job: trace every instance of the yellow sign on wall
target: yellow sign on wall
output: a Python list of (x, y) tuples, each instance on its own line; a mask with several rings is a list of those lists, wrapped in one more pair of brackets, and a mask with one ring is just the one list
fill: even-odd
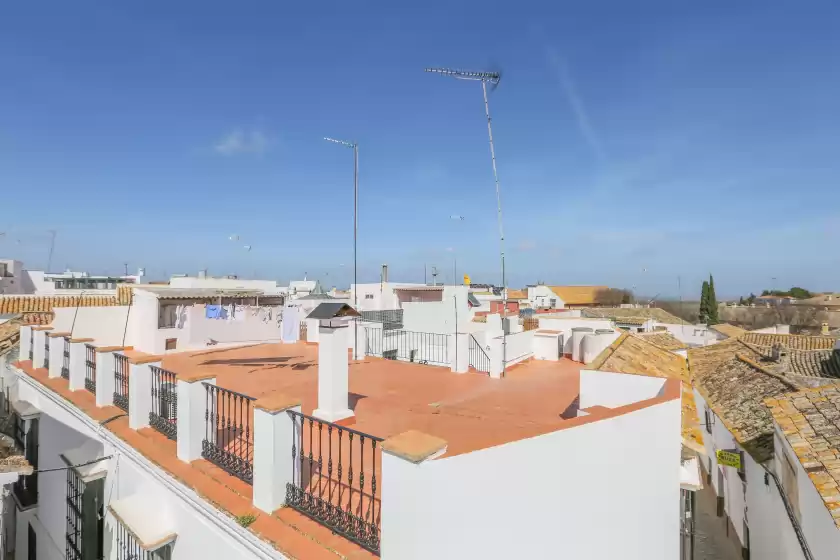
[(465, 274), (464, 273), (463, 279), (465, 287), (466, 286), (470, 286), (471, 282), (471, 279), (469, 275)]
[(741, 457), (740, 453), (727, 451), (723, 450), (717, 450), (716, 455), (718, 463), (724, 466), (732, 467), (737, 469), (741, 469)]

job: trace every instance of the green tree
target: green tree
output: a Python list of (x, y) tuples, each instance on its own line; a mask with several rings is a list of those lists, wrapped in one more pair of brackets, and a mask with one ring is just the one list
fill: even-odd
[(739, 298), (738, 305), (742, 306), (745, 305), (745, 300), (743, 296), (740, 296)]
[(702, 285), (701, 292), (700, 302), (699, 317), (699, 321), (703, 323), (707, 322), (709, 313), (709, 283), (705, 280)]
[(794, 298), (801, 299), (806, 299), (814, 296), (810, 291), (809, 291), (800, 287), (792, 287), (789, 291), (789, 295)]
[(715, 291), (713, 276), (710, 274), (707, 299), (708, 319), (708, 324), (713, 325), (719, 323), (719, 311)]

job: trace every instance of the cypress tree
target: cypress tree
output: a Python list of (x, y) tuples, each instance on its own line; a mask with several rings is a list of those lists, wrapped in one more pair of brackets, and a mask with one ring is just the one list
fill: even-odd
[(700, 323), (706, 323), (708, 319), (709, 311), (709, 284), (706, 280), (702, 283), (700, 303), (699, 317)]
[(707, 299), (708, 317), (708, 323), (712, 325), (719, 323), (718, 305), (717, 303), (714, 285), (714, 281), (712, 275), (710, 274)]

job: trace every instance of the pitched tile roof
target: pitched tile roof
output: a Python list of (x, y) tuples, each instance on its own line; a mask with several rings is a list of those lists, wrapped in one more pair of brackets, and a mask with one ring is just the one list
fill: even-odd
[(18, 344), (19, 338), (20, 326), (22, 322), (21, 315), (17, 315), (0, 325), (0, 355), (4, 354)]
[(737, 337), (749, 331), (737, 326), (727, 323), (719, 323), (721, 324), (711, 325), (709, 328), (729, 338)]
[(619, 373), (638, 374), (650, 376), (679, 379), (683, 381), (682, 388), (682, 436), (684, 445), (699, 452), (704, 452), (702, 432), (699, 427), (699, 419), (693, 393), (689, 384), (688, 370), (684, 358), (653, 344), (650, 335), (639, 336), (624, 332), (615, 342), (606, 349), (589, 365), (587, 369)]
[(123, 305), (131, 305), (133, 294), (131, 287), (122, 286), (117, 288), (115, 295), (76, 295), (72, 296), (58, 295), (14, 295), (0, 296), (0, 313), (28, 313), (37, 312), (41, 313), (50, 312), (56, 307), (93, 307)]
[(669, 324), (687, 324), (687, 322), (664, 310), (659, 308), (648, 308), (644, 307), (638, 308), (618, 308), (614, 307), (608, 308), (587, 308), (581, 310), (583, 316), (585, 317), (618, 319), (628, 317), (643, 317), (649, 319), (653, 319), (658, 322)]
[(775, 344), (780, 344), (789, 349), (794, 350), (826, 350), (833, 349), (838, 339), (837, 337), (825, 336), (792, 335), (788, 334), (767, 334), (763, 333), (747, 332), (742, 336), (742, 340), (747, 343), (757, 346), (771, 347)]
[(688, 345), (674, 336), (674, 335), (667, 331), (654, 331), (649, 333), (638, 333), (637, 336), (643, 337), (643, 339), (662, 349), (670, 351), (674, 351), (687, 349)]
[(764, 403), (764, 399), (776, 397), (800, 388), (795, 382), (772, 372), (758, 364), (762, 357), (737, 339), (730, 339), (720, 343), (700, 348), (689, 349), (688, 354), (690, 371), (694, 385), (706, 401), (708, 405), (722, 421), (741, 446), (760, 463), (772, 456), (773, 444), (772, 418)]
[(609, 290), (608, 286), (549, 286), (549, 289), (554, 293), (567, 305), (590, 305), (600, 303)]
[(836, 526), (840, 526), (840, 387), (833, 385), (783, 395), (775, 399), (767, 399), (765, 403), (820, 495)]
[(508, 289), (508, 300), (528, 299), (527, 290), (514, 290)]

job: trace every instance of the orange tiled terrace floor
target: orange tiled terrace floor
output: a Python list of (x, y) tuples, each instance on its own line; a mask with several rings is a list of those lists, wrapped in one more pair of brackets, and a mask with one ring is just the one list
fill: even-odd
[[(578, 395), (578, 364), (565, 360), (556, 363), (533, 361), (511, 369), (504, 380), (491, 379), (483, 374), (455, 374), (444, 368), (372, 358), (350, 364), (350, 406), (356, 414), (352, 428), (384, 439), (413, 428), (447, 440), (449, 456), (554, 431), (566, 422), (559, 416)], [(177, 459), (175, 444), (149, 427), (138, 431), (129, 428), (126, 416), (107, 423), (105, 427), (222, 510), (235, 517), (251, 513), (258, 517), (249, 529), (293, 559), (376, 558), (372, 554), (291, 508), (282, 508), (269, 515), (252, 508), (252, 487), (203, 459), (187, 464)], [(279, 391), (302, 400), (302, 411), (309, 415), (315, 407), (317, 395), (317, 346), (266, 344), (247, 347), (165, 355), (162, 366), (178, 374), (197, 370), (216, 374), (216, 385), (257, 398)], [(122, 414), (117, 407), (96, 408), (94, 396), (86, 390), (69, 391), (67, 379), (48, 378), (46, 369), (33, 370), (29, 361), (18, 363), (24, 371), (99, 421)], [(372, 497), (348, 496), (335, 475), (330, 478), (324, 470), (310, 469), (305, 456), (302, 469), (309, 486), (328, 484), (331, 492), (344, 492), (338, 500), (355, 508), (375, 509), (371, 514), (378, 516), (381, 485)], [(369, 489), (371, 474), (381, 481), (380, 464), (364, 464)], [(313, 445), (304, 431), (307, 448)]]

